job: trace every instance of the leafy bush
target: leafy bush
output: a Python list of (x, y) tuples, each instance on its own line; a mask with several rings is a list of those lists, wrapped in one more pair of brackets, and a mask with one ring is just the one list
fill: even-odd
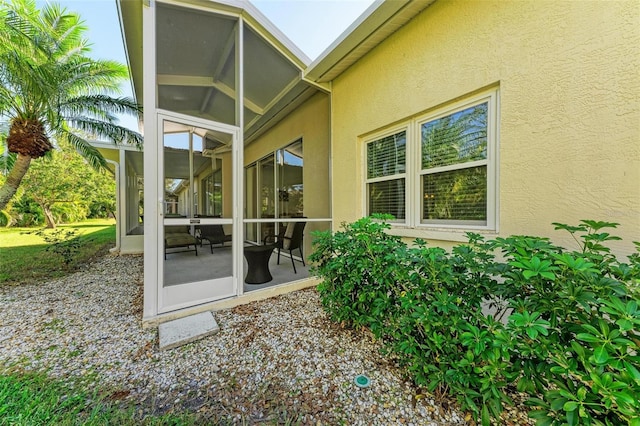
[[(486, 241), (478, 234), (469, 234), (469, 243), (456, 246), (451, 253), (418, 240), (409, 248), (397, 237), (387, 235), (388, 224), (367, 217), (354, 223), (343, 225), (345, 231), (317, 233), (311, 258), (316, 264), (316, 273), (324, 279), (319, 288), (323, 305), (332, 318), (352, 326), (367, 326), (407, 370), (416, 385), (431, 392), (446, 393), (456, 397), (461, 409), (471, 411), (484, 424), (499, 416), (505, 404), (513, 404), (508, 395), (516, 390), (530, 394), (531, 416), (541, 424), (640, 424), (639, 328), (638, 285), (640, 274), (640, 253), (631, 255), (629, 264), (618, 262), (603, 243), (618, 238), (602, 231), (616, 224), (586, 220), (574, 227), (556, 223), (556, 228), (569, 231), (580, 244), (578, 251), (567, 251), (544, 238), (519, 236)], [(501, 250), (501, 262), (495, 259), (496, 250)]]
[(332, 295), (322, 299), (324, 307), (333, 320), (357, 326), (366, 324), (379, 337), (385, 323), (384, 318), (387, 311), (398, 302), (394, 290), (396, 282), (403, 282), (405, 277), (398, 276), (406, 270), (398, 267), (405, 255), (406, 247), (399, 237), (389, 235), (384, 231), (389, 228), (388, 224), (367, 219), (350, 224), (344, 224), (345, 232), (333, 235), (329, 232), (317, 233), (315, 244), (317, 249), (311, 256), (312, 261), (320, 263), (325, 280), (320, 286), (321, 293)]
[(64, 223), (79, 222), (87, 219), (89, 213), (89, 209), (86, 203), (76, 202), (69, 202), (67, 203), (57, 203), (51, 206), (51, 211), (54, 217), (56, 223)]
[(69, 267), (76, 257), (82, 246), (77, 229), (57, 229), (53, 230), (41, 229), (32, 233), (39, 236), (49, 245), (46, 249), (46, 251), (50, 251), (61, 257), (66, 267)]
[(15, 226), (22, 227), (29, 227), (43, 224), (45, 219), (43, 210), (35, 201), (26, 196), (24, 196), (16, 199), (12, 204), (12, 208), (11, 213), (15, 221)]
[(0, 227), (7, 227), (10, 225), (11, 221), (11, 216), (4, 210), (0, 210)]
[[(567, 252), (543, 239), (535, 239), (535, 249), (526, 250), (518, 242), (498, 239), (495, 244), (503, 253), (507, 260), (503, 275), (505, 279), (500, 291), (516, 312), (509, 319), (508, 330), (515, 355), (513, 369), (523, 371), (517, 386), (519, 390), (528, 392), (532, 397), (528, 402), (537, 409), (530, 413), (541, 424), (640, 424), (640, 355), (640, 311), (638, 307), (638, 281), (640, 270), (637, 254), (630, 257), (631, 264), (620, 263), (603, 243), (617, 238), (602, 230), (615, 227), (615, 223), (584, 221), (578, 226), (555, 224), (557, 229), (568, 230), (579, 243), (579, 250)], [(537, 334), (528, 330), (539, 330)]]

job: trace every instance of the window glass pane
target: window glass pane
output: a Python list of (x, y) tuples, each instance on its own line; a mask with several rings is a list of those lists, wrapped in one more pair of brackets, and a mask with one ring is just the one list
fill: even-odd
[(212, 204), (213, 192), (213, 176), (211, 175), (207, 177), (202, 181), (202, 188), (203, 200), (202, 205), (204, 210), (198, 213), (206, 216), (212, 215), (213, 208)]
[(481, 166), (439, 173), (423, 175), (423, 217), (424, 221), (433, 220), (482, 221), (486, 223), (487, 215), (487, 166)]
[(223, 197), (222, 191), (222, 170), (218, 169), (214, 174), (214, 192), (213, 190), (214, 198), (214, 215), (218, 215), (222, 216), (222, 195)]
[(245, 204), (246, 218), (258, 218), (257, 209), (257, 166), (254, 164), (246, 168), (245, 173)]
[(395, 179), (386, 181), (372, 183), (368, 184), (369, 200), (369, 214), (380, 213), (392, 214), (397, 219), (405, 219), (405, 179)]
[(219, 159), (212, 159), (212, 167), (214, 168), (214, 172), (202, 180), (203, 200), (203, 210), (199, 213), (205, 216), (222, 216), (222, 199), (223, 195), (222, 186), (222, 161)]
[(473, 161), (487, 159), (487, 115), (488, 103), (484, 103), (429, 122), (422, 125), (422, 170), (426, 169)]
[(303, 216), (303, 160), (302, 141), (299, 141), (279, 151), (278, 162), (278, 182), (279, 192), (278, 196), (279, 200), (279, 216), (284, 217)]
[(219, 169), (207, 178), (205, 182), (206, 184), (205, 188), (206, 192), (206, 207), (205, 214), (209, 216), (222, 216), (222, 170)]
[(406, 143), (406, 131), (401, 132), (367, 144), (367, 177), (368, 179), (404, 173), (405, 169)]
[[(257, 179), (257, 166), (254, 163), (245, 169), (245, 218), (258, 218), (257, 207), (257, 190), (258, 186)], [(258, 224), (253, 223), (251, 224), (245, 224), (245, 240), (258, 243)]]
[(260, 218), (275, 218), (275, 201), (274, 178), (274, 154), (266, 157), (259, 162), (260, 166), (259, 184), (260, 184)]

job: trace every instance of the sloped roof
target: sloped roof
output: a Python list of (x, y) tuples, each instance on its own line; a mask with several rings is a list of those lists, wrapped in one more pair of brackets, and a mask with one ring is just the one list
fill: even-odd
[[(193, 0), (180, 2), (156, 1), (156, 58), (155, 65), (158, 107), (164, 109), (228, 124), (236, 124), (236, 38), (239, 16), (243, 18), (242, 40), (244, 52), (244, 135), (247, 142), (256, 137), (288, 111), (299, 105), (322, 88), (302, 78), (302, 73), (311, 60), (288, 39), (251, 4), (247, 2), (222, 0), (218, 1)], [(120, 19), (135, 95), (140, 102), (143, 98), (143, 81), (149, 70), (143, 70), (143, 41), (142, 22), (143, 0), (118, 0)]]
[[(310, 59), (256, 8), (249, 1), (229, 0), (156, 0), (156, 78), (158, 85), (158, 104), (160, 108), (230, 124), (235, 124), (235, 34), (238, 19), (241, 15), (245, 23), (242, 36), (244, 52), (244, 93), (245, 143), (249, 143), (318, 91), (329, 92), (330, 82), (399, 28), (436, 0), (400, 0), (376, 1), (316, 60), (310, 64)], [(143, 52), (142, 11), (146, 0), (116, 0), (136, 99), (142, 100), (143, 72)]]

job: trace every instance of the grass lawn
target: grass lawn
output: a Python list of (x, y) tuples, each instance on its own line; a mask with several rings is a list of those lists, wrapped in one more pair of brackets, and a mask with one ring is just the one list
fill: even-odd
[(195, 425), (194, 416), (186, 414), (178, 415), (168, 414), (160, 416), (148, 416), (144, 419), (136, 418), (134, 407), (119, 403), (107, 393), (98, 393), (93, 386), (80, 383), (71, 384), (63, 381), (47, 378), (43, 373), (17, 373), (9, 371), (0, 375), (0, 426), (9, 425), (162, 425)]
[(16, 284), (39, 281), (66, 275), (78, 266), (105, 252), (115, 245), (115, 221), (111, 219), (94, 219), (86, 221), (61, 225), (57, 228), (68, 229), (77, 229), (80, 242), (80, 248), (73, 261), (66, 267), (62, 257), (51, 251), (46, 251), (48, 246), (41, 237), (30, 233), (42, 228), (0, 228), (0, 285), (7, 284)]

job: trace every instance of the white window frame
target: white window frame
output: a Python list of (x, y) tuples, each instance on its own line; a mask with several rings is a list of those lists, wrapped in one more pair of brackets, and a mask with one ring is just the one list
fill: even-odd
[[(401, 178), (405, 178), (405, 220), (392, 221), (392, 233), (403, 236), (429, 238), (456, 241), (466, 241), (465, 231), (493, 233), (498, 232), (499, 216), (498, 182), (499, 154), (499, 88), (494, 87), (422, 114), (412, 117), (389, 129), (371, 134), (362, 140), (363, 176), (363, 211), (369, 216), (369, 196), (368, 183)], [(487, 159), (422, 170), (421, 153), (422, 125), (434, 120), (485, 102), (488, 104), (487, 113)], [(425, 174), (487, 165), (487, 212), (486, 225), (461, 221), (449, 221), (440, 220), (429, 223), (422, 220), (422, 179)], [(380, 178), (368, 179), (367, 160), (367, 147), (369, 143), (397, 133), (406, 130), (406, 162), (405, 173)]]

